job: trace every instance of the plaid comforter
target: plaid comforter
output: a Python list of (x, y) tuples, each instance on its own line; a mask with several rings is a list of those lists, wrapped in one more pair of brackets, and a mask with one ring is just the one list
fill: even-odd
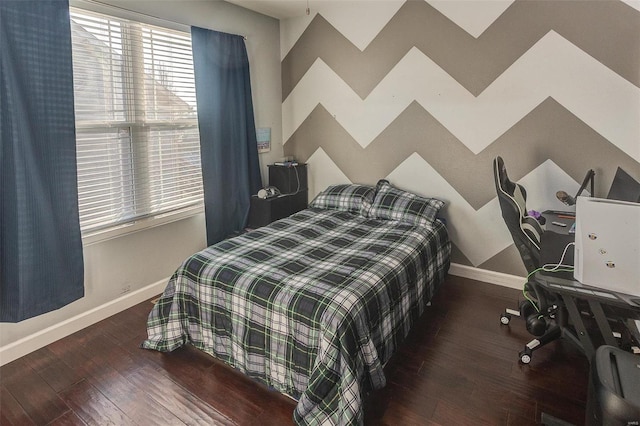
[(335, 424), (362, 424), (362, 397), (368, 390), (381, 388), (386, 384), (382, 366), (389, 359), (444, 279), (449, 266), (450, 243), (444, 226), (437, 220), (431, 228), (407, 225), (396, 221), (368, 219), (352, 213), (333, 210), (308, 209), (267, 226), (211, 246), (187, 259), (175, 273), (148, 319), (148, 339), (141, 344), (144, 348), (169, 351), (188, 343), (224, 361), (247, 375), (297, 399), (294, 421), (302, 425)]

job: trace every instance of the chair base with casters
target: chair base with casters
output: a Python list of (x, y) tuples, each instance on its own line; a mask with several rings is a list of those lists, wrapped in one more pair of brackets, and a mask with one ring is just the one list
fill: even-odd
[[(530, 364), (534, 351), (562, 337), (562, 328), (561, 324), (566, 316), (562, 309), (555, 303), (545, 304), (546, 307), (540, 313), (532, 300), (524, 300), (519, 303), (519, 309), (515, 310), (507, 308), (500, 316), (500, 323), (503, 325), (509, 325), (513, 317), (524, 318), (527, 331), (535, 337), (524, 346), (523, 350), (518, 353), (519, 361), (523, 364)], [(531, 286), (528, 282), (525, 286), (525, 292), (530, 290)], [(542, 295), (539, 295), (537, 299), (539, 302)]]

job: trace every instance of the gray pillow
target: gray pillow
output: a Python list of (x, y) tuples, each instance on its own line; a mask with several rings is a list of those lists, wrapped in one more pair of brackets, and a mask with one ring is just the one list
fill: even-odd
[(375, 191), (374, 187), (356, 184), (342, 184), (340, 185), (334, 185), (330, 186), (315, 197), (308, 207), (339, 210), (360, 214), (366, 217), (371, 205)]
[(414, 225), (431, 226), (439, 211), (446, 204), (442, 201), (434, 198), (428, 198), (419, 196), (410, 192), (404, 191), (394, 187), (387, 180), (380, 180), (377, 185), (375, 196), (371, 207), (369, 211), (369, 217), (379, 219), (395, 220)]

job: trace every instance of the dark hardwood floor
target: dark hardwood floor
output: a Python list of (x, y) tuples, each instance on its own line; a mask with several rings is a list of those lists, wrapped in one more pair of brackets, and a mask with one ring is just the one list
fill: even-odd
[[(140, 349), (139, 344), (146, 336), (145, 321), (152, 304), (147, 301), (8, 364), (0, 368), (0, 425), (77, 425), (81, 424), (148, 425), (218, 424), (223, 425), (286, 425), (292, 423), (293, 401), (260, 385), (212, 358), (192, 348), (185, 348), (166, 354)], [(576, 425), (583, 425), (588, 378), (588, 361), (567, 342), (557, 342), (534, 353), (533, 362), (527, 366), (518, 363), (518, 353), (531, 337), (520, 320), (514, 320), (510, 326), (500, 326), (499, 315), (503, 308), (517, 306), (519, 291), (451, 276), (386, 368), (387, 386), (366, 398), (365, 425), (526, 425), (539, 423), (543, 412)]]

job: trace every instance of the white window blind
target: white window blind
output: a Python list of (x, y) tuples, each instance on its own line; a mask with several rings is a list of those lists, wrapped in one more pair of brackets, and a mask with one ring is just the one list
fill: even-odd
[(190, 34), (77, 9), (71, 9), (77, 148), (80, 221), (83, 232), (98, 230), (200, 204), (203, 198), (194, 78)]

